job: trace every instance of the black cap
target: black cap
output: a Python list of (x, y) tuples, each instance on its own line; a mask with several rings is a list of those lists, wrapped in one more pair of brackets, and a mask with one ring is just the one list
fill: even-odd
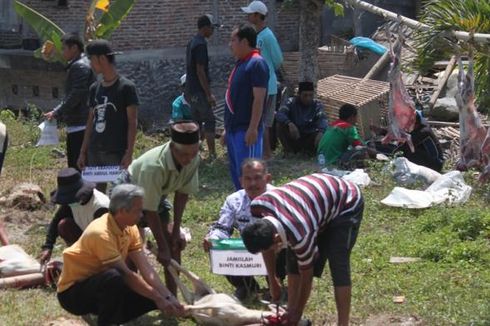
[(52, 195), (51, 201), (54, 203), (63, 205), (82, 201), (88, 194), (92, 193), (93, 189), (95, 188), (95, 184), (83, 180), (80, 174), (76, 169), (72, 168), (65, 168), (60, 170), (57, 176), (57, 184), (58, 188)]
[(214, 19), (212, 15), (210, 14), (199, 16), (197, 24), (198, 25), (198, 29), (208, 26), (216, 27), (218, 28), (222, 26), (222, 25), (214, 21)]
[(313, 82), (305, 81), (299, 83), (299, 87), (298, 92), (307, 91), (314, 91), (314, 86)]
[(87, 44), (86, 49), (86, 53), (88, 56), (93, 55), (104, 55), (108, 56), (120, 54), (123, 52), (116, 52), (111, 49), (110, 42), (106, 40), (102, 39), (97, 39), (99, 40), (94, 40), (90, 42)]

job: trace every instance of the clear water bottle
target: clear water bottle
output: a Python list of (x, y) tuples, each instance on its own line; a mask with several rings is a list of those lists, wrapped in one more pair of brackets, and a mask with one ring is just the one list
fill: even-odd
[(319, 169), (322, 170), (325, 166), (325, 157), (323, 153), (319, 153), (321, 154), (318, 154), (318, 159), (317, 157), (318, 161)]

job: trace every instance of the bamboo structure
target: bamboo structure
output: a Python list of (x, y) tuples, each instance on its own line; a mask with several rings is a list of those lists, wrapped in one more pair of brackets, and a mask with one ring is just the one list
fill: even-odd
[[(401, 18), (401, 22), (415, 29), (423, 31), (430, 30), (431, 26), (409, 18), (402, 16), (396, 14), (392, 12), (373, 5), (369, 3), (363, 1), (357, 0), (345, 0), (347, 3), (356, 8), (359, 8), (384, 17), (385, 19), (394, 20)], [(464, 31), (450, 31), (448, 36), (452, 36), (459, 40), (468, 41), (473, 41), (479, 43), (483, 43), (490, 44), (490, 34), (476, 33), (472, 34)]]

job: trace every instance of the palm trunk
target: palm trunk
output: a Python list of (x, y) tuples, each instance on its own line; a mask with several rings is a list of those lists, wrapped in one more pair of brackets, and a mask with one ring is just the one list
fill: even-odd
[(318, 69), (317, 50), (320, 43), (320, 37), (321, 15), (323, 7), (323, 0), (300, 0), (300, 13), (299, 48), (301, 55), (299, 71), (299, 81), (311, 81), (315, 83), (317, 82)]

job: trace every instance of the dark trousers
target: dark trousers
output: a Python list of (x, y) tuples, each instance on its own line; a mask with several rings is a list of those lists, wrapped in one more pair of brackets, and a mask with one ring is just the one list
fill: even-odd
[(79, 170), (77, 163), (83, 141), (84, 135), (85, 130), (75, 132), (71, 133), (67, 133), (66, 146), (66, 150), (68, 167), (71, 167)]
[(297, 153), (303, 151), (310, 155), (315, 155), (317, 150), (317, 145), (315, 142), (318, 132), (316, 132), (305, 134), (300, 134), (300, 139), (293, 139), (290, 134), (288, 125), (281, 123), (277, 123), (276, 132), (279, 139), (283, 147), (285, 153)]
[(155, 303), (151, 300), (138, 294), (130, 289), (125, 283), (121, 274), (115, 269), (108, 269), (108, 270), (90, 277), (80, 282), (76, 283), (66, 290), (58, 294), (58, 299), (62, 307), (69, 312), (75, 315), (84, 315), (90, 313), (98, 316), (98, 325), (105, 325), (125, 323), (142, 315), (148, 312), (157, 309)]
[(1, 173), (3, 164), (5, 155), (7, 149), (8, 141), (8, 135), (6, 135), (3, 146), (3, 150), (4, 151), (0, 152), (0, 175)]

